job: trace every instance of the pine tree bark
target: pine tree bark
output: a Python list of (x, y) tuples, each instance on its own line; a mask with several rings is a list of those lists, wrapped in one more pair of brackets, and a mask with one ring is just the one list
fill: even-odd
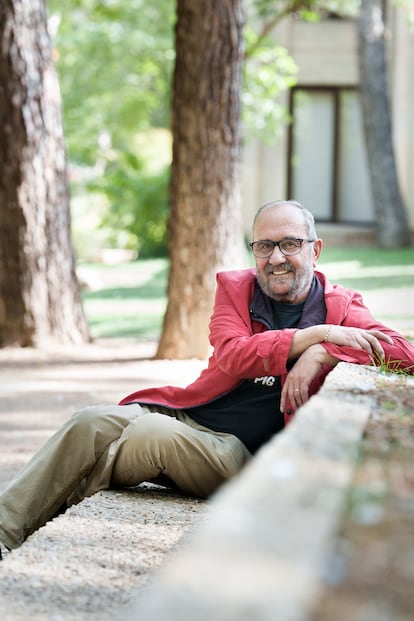
[(0, 345), (38, 346), (46, 339), (68, 342), (83, 342), (89, 340), (89, 329), (83, 312), (75, 269), (75, 260), (71, 239), (69, 201), (65, 150), (61, 114), (60, 96), (47, 29), (47, 21), (44, 0), (2, 0), (0, 8), (0, 285)]
[(377, 238), (380, 246), (386, 248), (396, 248), (410, 245), (410, 233), (407, 215), (401, 196), (397, 174), (393, 144), (392, 125), (388, 92), (384, 12), (384, 0), (362, 0), (359, 21), (359, 51), (361, 94), (372, 191), (377, 218)]
[(239, 263), (243, 252), (243, 238), (241, 226), (241, 205), (238, 176), (240, 153), (240, 98), (243, 55), (243, 23), (242, 0), (177, 0), (176, 59), (173, 88), (172, 130), (173, 134), (173, 157), (170, 190), (169, 246), (170, 266), (168, 289), (168, 303), (161, 337), (156, 358), (204, 358), (208, 352), (208, 322), (213, 306), (215, 286), (215, 274), (218, 270), (232, 267)]

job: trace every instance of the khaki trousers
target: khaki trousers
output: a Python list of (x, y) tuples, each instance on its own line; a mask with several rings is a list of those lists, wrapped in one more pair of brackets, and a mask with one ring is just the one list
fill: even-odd
[(185, 493), (205, 497), (212, 493), (222, 482), (236, 474), (251, 456), (249, 452), (239, 439), (231, 434), (217, 433), (199, 425), (183, 412), (133, 405), (105, 405), (88, 407), (74, 414), (46, 443), (34, 456), (0, 496), (0, 542), (13, 549), (17, 547), (32, 533), (61, 510), (103, 489), (135, 486), (144, 481), (156, 480), (160, 476), (165, 477)]

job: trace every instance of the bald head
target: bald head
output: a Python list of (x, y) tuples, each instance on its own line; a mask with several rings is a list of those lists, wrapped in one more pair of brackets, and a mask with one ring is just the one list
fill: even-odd
[(252, 231), (253, 229), (253, 240), (254, 238), (254, 232), (256, 223), (262, 213), (268, 210), (288, 209), (297, 210), (302, 214), (307, 236), (311, 239), (316, 239), (317, 237), (315, 226), (315, 222), (313, 214), (299, 202), (294, 200), (280, 200), (267, 203), (261, 206), (256, 213), (253, 222)]

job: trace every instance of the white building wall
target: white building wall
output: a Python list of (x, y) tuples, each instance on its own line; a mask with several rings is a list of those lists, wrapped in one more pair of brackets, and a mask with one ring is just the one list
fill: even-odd
[(410, 27), (405, 12), (398, 10), (394, 12), (393, 31), (394, 35), (390, 47), (390, 79), (389, 88), (392, 111), (394, 142), (395, 153), (401, 191), (407, 207), (411, 224), (414, 229), (414, 33)]
[[(354, 20), (328, 20), (317, 23), (308, 23), (286, 18), (274, 31), (275, 42), (286, 47), (298, 66), (298, 86), (343, 86), (357, 87), (359, 82), (357, 26)], [(391, 9), (393, 13), (391, 44), (389, 48), (389, 88), (392, 111), (395, 153), (402, 194), (409, 214), (410, 222), (414, 229), (414, 32), (410, 29), (406, 16), (401, 10)], [(260, 205), (271, 200), (287, 198), (287, 182), (288, 131), (286, 127), (270, 146), (256, 140), (247, 143), (244, 148), (244, 170), (242, 186), (245, 221), (248, 229), (254, 213)]]
[(356, 86), (358, 81), (357, 36), (354, 20), (327, 20), (315, 23), (292, 21), (291, 38), (289, 50), (298, 66), (298, 84), (303, 85), (315, 84), (320, 85), (341, 85)]

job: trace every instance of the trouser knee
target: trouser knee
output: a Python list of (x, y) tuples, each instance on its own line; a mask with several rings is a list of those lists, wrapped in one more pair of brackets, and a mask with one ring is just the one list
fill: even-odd
[(87, 406), (78, 411), (73, 414), (69, 420), (73, 421), (76, 424), (84, 425), (88, 426), (102, 416), (101, 410), (101, 406)]
[(141, 420), (132, 423), (127, 427), (122, 435), (113, 467), (112, 476), (112, 484), (119, 486), (132, 486), (146, 480), (156, 480), (161, 475), (165, 476), (183, 491), (200, 496), (207, 496), (227, 477), (220, 453), (220, 446), (211, 435), (194, 429), (182, 422), (163, 414), (153, 413)]
[(128, 419), (113, 414), (111, 410), (111, 406), (88, 406), (77, 412), (66, 422), (65, 436), (72, 442), (80, 442), (86, 445), (90, 442), (95, 445), (99, 453), (111, 442), (119, 438), (123, 430), (128, 423)]
[(154, 413), (128, 426), (124, 433), (124, 437), (130, 446), (134, 446), (136, 451), (147, 453), (147, 457), (154, 458), (161, 457), (165, 454), (169, 454), (171, 448), (175, 446), (182, 432), (181, 427), (183, 426), (175, 419), (165, 415)]
[(132, 485), (144, 480), (150, 480), (167, 471), (171, 462), (176, 463), (182, 456), (180, 437), (180, 429), (183, 425), (175, 419), (163, 414), (153, 413), (145, 417), (131, 422), (123, 432), (117, 452), (113, 468), (113, 482), (124, 485)]
[(102, 414), (100, 414), (94, 406), (89, 406), (74, 413), (65, 424), (66, 429), (66, 433), (74, 436), (78, 436), (84, 439), (89, 436), (92, 431), (93, 434), (98, 426), (98, 421), (102, 418)]

